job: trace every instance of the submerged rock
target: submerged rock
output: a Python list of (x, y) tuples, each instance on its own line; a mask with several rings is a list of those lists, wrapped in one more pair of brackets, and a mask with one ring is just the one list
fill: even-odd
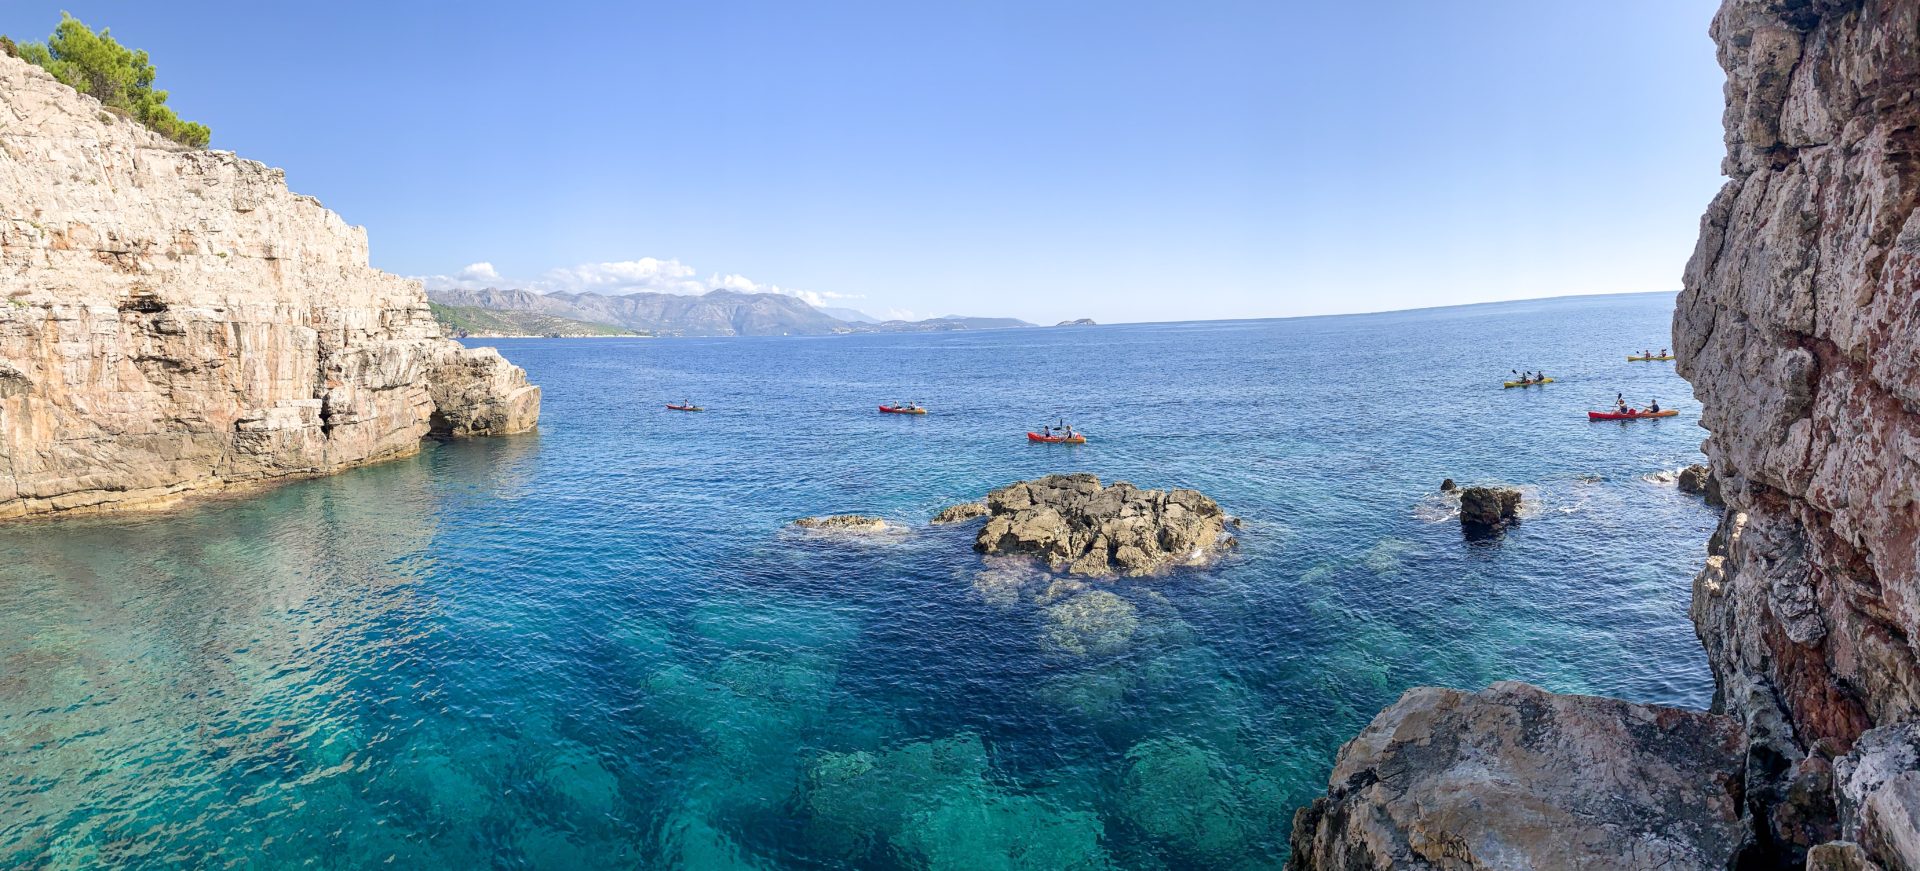
[(1286, 823), (1283, 793), (1272, 780), (1223, 761), (1202, 742), (1186, 737), (1152, 738), (1130, 748), (1118, 807), (1130, 823), (1196, 867), (1215, 867), (1248, 853), (1254, 843)]
[(1404, 868), (1487, 868), (1730, 869), (1750, 838), (1742, 807), (1745, 733), (1731, 717), (1594, 697), (1554, 694), (1522, 683), (1504, 682), (1477, 694), (1433, 687), (1410, 690), (1339, 751), (1326, 796), (1297, 812), (1293, 826), (1291, 871)]
[(1497, 534), (1517, 519), (1522, 495), (1518, 489), (1505, 487), (1469, 486), (1460, 491), (1460, 521), (1464, 532), (1470, 537), (1481, 537)]
[(1046, 639), (1052, 648), (1075, 655), (1107, 655), (1125, 650), (1140, 625), (1137, 607), (1114, 593), (1101, 590), (1089, 590), (1072, 595), (1047, 607), (1044, 612), (1047, 622)]
[(803, 804), (810, 839), (863, 868), (867, 854), (918, 858), (913, 864), (944, 871), (967, 869), (1102, 869), (1110, 866), (1101, 843), (1102, 828), (1097, 813), (1065, 808), (1035, 797), (1013, 793), (992, 782), (987, 750), (977, 735), (964, 735), (910, 744), (891, 750), (824, 754), (809, 768)]
[(1212, 499), (1194, 490), (1144, 490), (1122, 481), (1103, 487), (1096, 475), (1073, 473), (1020, 482), (993, 491), (986, 500), (990, 518), (976, 539), (975, 549), (985, 554), (1034, 556), (1043, 559), (1053, 570), (1094, 577), (1140, 576), (1158, 573), (1174, 565), (1203, 563), (1233, 544), (1227, 528), (1231, 520)]
[(949, 506), (943, 509), (932, 518), (931, 523), (936, 524), (948, 524), (961, 522), (979, 517), (986, 516), (989, 512), (987, 504), (983, 501), (972, 501)]

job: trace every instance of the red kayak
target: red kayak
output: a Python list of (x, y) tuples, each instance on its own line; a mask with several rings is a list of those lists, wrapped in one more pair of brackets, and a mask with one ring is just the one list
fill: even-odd
[(923, 415), (928, 413), (924, 407), (913, 406), (902, 407), (886, 405), (881, 405), (877, 407), (881, 413)]
[(1654, 418), (1675, 416), (1679, 413), (1674, 409), (1664, 409), (1658, 412), (1647, 412), (1635, 411), (1627, 413), (1590, 411), (1588, 413), (1590, 420), (1628, 420), (1644, 418)]
[(1086, 436), (1079, 434), (1068, 436), (1053, 436), (1043, 435), (1029, 431), (1027, 435), (1028, 439), (1033, 442), (1060, 444), (1086, 444)]
[(702, 407), (693, 405), (687, 405), (667, 404), (666, 408), (670, 410), (692, 412), (700, 412), (706, 410)]

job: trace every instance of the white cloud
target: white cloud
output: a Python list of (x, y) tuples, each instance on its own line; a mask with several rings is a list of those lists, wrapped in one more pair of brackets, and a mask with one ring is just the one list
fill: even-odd
[(441, 274), (409, 277), (422, 282), (428, 290), (467, 289), (478, 289), (513, 286), (499, 274), (491, 262), (483, 262), (471, 263), (452, 275)]
[(832, 300), (856, 299), (861, 297), (837, 293), (805, 290), (758, 282), (737, 273), (711, 273), (703, 282), (694, 268), (675, 259), (645, 257), (634, 260), (597, 262), (552, 269), (532, 280), (514, 280), (501, 275), (490, 262), (474, 262), (452, 275), (410, 276), (423, 282), (428, 290), (499, 288), (529, 289), (544, 293), (561, 292), (590, 292), (605, 295), (621, 295), (640, 292), (700, 294), (715, 290), (728, 290), (746, 293), (768, 293), (792, 296), (815, 306), (825, 306)]
[(645, 258), (634, 260), (591, 263), (549, 270), (539, 279), (530, 283), (531, 288), (543, 291), (593, 292), (608, 295), (617, 295), (645, 291), (676, 293), (701, 293), (709, 289), (696, 279), (694, 268), (674, 259)]

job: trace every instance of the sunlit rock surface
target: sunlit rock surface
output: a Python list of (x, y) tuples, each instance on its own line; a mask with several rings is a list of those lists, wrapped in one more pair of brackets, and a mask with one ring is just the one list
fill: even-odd
[(1732, 718), (1587, 696), (1559, 695), (1521, 683), (1500, 683), (1479, 694), (1432, 688), (1412, 689), (1342, 749), (1330, 779), (1329, 793), (1296, 815), (1291, 869), (1492, 868), (1727, 869), (1746, 845), (1749, 831), (1741, 812), (1743, 732)]
[[(1708, 208), (1673, 321), (1679, 368), (1702, 401), (1712, 479), (1727, 509), (1696, 581), (1691, 613), (1719, 686), (1714, 709), (1740, 728), (1741, 813), (1755, 845), (1741, 867), (1920, 868), (1920, 760), (1907, 731), (1920, 719), (1920, 663), (1910, 641), (1920, 629), (1920, 325), (1920, 160), (1920, 0), (1726, 0), (1711, 27), (1727, 77), (1725, 186)], [(1353, 788), (1340, 776), (1367, 747), (1365, 735), (1344, 753), (1328, 801), (1349, 810), (1344, 820), (1373, 820), (1368, 844), (1449, 846), (1394, 812), (1396, 797)], [(1552, 771), (1523, 771), (1499, 790), (1468, 783), (1448, 801), (1461, 812), (1448, 831), (1483, 831), (1508, 824), (1524, 807), (1497, 797), (1551, 789)], [(1295, 832), (1299, 867), (1373, 867), (1343, 863), (1354, 829), (1318, 805)], [(1696, 829), (1673, 849), (1722, 868), (1719, 830)], [(1614, 867), (1615, 839), (1540, 867)], [(1587, 821), (1566, 820), (1568, 838), (1601, 824), (1631, 826), (1632, 809), (1599, 807)], [(1457, 742), (1494, 740), (1500, 726), (1462, 720)], [(1720, 752), (1702, 746), (1696, 767), (1721, 772)], [(1621, 757), (1593, 760), (1607, 766), (1639, 764)], [(1406, 716), (1404, 701), (1382, 719)]]
[(161, 505), (193, 492), (330, 471), (416, 452), (422, 437), (502, 434), (530, 429), (537, 422), (540, 390), (492, 350), (469, 350), (441, 337), (419, 285), (369, 267), (366, 235), (308, 197), (289, 192), (283, 171), (224, 152), (184, 149), (112, 113), (24, 61), (0, 56), (0, 298), (0, 497), (0, 517)]
[(993, 491), (987, 498), (988, 520), (976, 538), (976, 550), (991, 555), (1026, 555), (1040, 558), (1056, 571), (1096, 577), (1149, 575), (1176, 565), (1204, 563), (1232, 544), (1227, 528), (1232, 521), (1212, 499), (1194, 490), (1146, 490), (1122, 481), (1105, 486), (1092, 474), (1071, 474), (1018, 482)]

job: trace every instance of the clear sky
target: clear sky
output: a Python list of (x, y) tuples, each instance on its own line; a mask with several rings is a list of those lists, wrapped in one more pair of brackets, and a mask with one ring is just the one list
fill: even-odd
[(1087, 316), (1104, 321), (1173, 320), (1349, 312), (1569, 294), (1674, 289), (1719, 176), (1721, 80), (1706, 30), (1717, 0), (1517, 0), (945, 2), (358, 2), (5, 0), (0, 33), (42, 39), (65, 9), (151, 55), (180, 115), (212, 126), (213, 146), (286, 168), (290, 184), (369, 229), (375, 266), (442, 282), (600, 290), (774, 287), (882, 315), (1011, 315), (1044, 322)]

